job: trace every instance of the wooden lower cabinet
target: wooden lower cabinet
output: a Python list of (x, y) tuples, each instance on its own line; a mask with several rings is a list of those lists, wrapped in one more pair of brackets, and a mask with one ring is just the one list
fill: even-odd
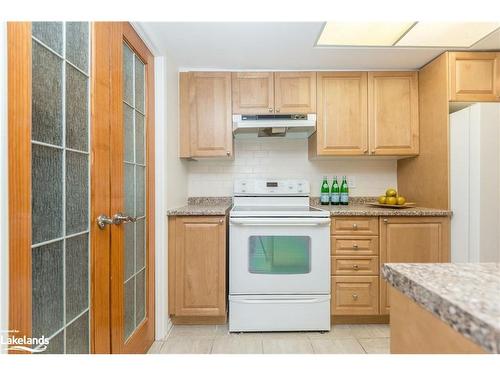
[[(430, 263), (449, 262), (450, 255), (449, 222), (449, 217), (380, 217), (380, 264), (389, 263)], [(381, 276), (380, 289), (380, 314), (389, 314), (390, 310), (390, 296), (388, 292), (388, 285)]]
[(388, 285), (380, 274), (380, 267), (385, 263), (409, 263), (448, 262), (450, 257), (450, 217), (411, 216), (407, 217), (369, 217), (343, 216), (332, 218), (331, 241), (331, 292), (332, 296), (331, 311), (334, 321), (346, 323), (361, 322), (359, 318), (366, 318), (366, 323), (379, 321), (375, 318), (388, 319), (390, 307), (390, 297), (388, 291)]
[(177, 216), (169, 218), (169, 314), (174, 322), (183, 323), (204, 323), (225, 322), (227, 309), (227, 288), (226, 284), (227, 222), (225, 216)]
[(379, 313), (378, 300), (378, 287), (379, 281), (378, 276), (334, 276), (331, 278), (332, 306), (332, 315), (375, 315)]

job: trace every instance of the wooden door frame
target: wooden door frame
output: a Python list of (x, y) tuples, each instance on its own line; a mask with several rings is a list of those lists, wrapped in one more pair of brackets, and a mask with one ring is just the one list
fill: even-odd
[(32, 335), (32, 277), (31, 244), (32, 240), (31, 225), (26, 225), (27, 222), (31, 223), (31, 126), (32, 119), (31, 104), (32, 81), (31, 60), (31, 22), (8, 22), (7, 26), (8, 72), (8, 155), (9, 223), (9, 330), (17, 330), (9, 336), (19, 337)]
[[(145, 78), (146, 86), (145, 124), (146, 128), (146, 245), (147, 252), (146, 265), (147, 272), (146, 279), (146, 318), (136, 329), (135, 333), (126, 342), (123, 337), (123, 311), (121, 307), (123, 303), (123, 229), (119, 227), (113, 227), (111, 250), (111, 304), (111, 353), (145, 353), (154, 340), (155, 318), (155, 233), (154, 222), (155, 218), (154, 161), (154, 57), (140, 37), (128, 22), (121, 23), (112, 23), (111, 72), (111, 133), (110, 152), (112, 157), (123, 161), (123, 110), (122, 93), (123, 81), (122, 76), (123, 42), (125, 41), (146, 66)], [(123, 185), (119, 183), (111, 183), (111, 213), (123, 211)], [(123, 181), (123, 168), (111, 168), (111, 182)]]

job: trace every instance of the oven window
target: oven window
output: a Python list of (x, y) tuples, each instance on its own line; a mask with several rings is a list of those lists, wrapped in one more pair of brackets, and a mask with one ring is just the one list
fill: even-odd
[(306, 236), (249, 236), (249, 272), (257, 274), (305, 274), (311, 272), (311, 266), (310, 237)]

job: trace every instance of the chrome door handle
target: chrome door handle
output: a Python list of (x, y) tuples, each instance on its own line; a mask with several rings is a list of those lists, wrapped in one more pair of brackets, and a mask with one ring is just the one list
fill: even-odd
[(113, 224), (119, 225), (123, 223), (136, 222), (137, 220), (137, 218), (131, 216), (125, 215), (121, 213), (118, 213), (114, 215), (112, 219)]
[(105, 229), (106, 224), (107, 225), (110, 225), (114, 223), (113, 219), (105, 215), (101, 215), (97, 217), (96, 221), (98, 226), (101, 230)]

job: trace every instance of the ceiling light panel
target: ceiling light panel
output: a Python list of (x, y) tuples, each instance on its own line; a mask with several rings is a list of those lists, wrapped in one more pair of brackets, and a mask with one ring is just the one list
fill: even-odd
[(470, 47), (477, 42), (500, 27), (500, 23), (474, 22), (419, 22), (396, 43), (396, 46), (413, 47), (452, 47), (463, 48)]
[(317, 42), (317, 46), (391, 46), (401, 38), (414, 24), (414, 22), (327, 22)]

